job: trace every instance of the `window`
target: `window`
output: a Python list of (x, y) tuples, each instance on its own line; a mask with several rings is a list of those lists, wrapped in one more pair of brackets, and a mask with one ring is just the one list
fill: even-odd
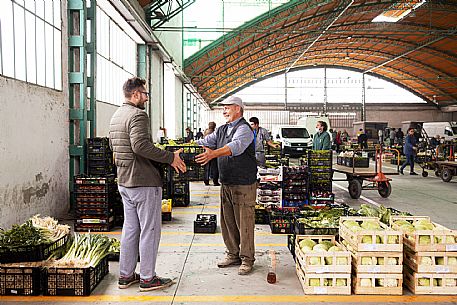
[(61, 45), (61, 0), (2, 0), (0, 3), (0, 74), (9, 77), (59, 90), (62, 88)]

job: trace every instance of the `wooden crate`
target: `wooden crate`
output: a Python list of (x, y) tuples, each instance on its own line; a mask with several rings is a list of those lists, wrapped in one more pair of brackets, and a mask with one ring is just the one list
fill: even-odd
[[(362, 251), (372, 251), (395, 252), (403, 252), (402, 232), (393, 230), (379, 221), (378, 217), (341, 217), (339, 225), (340, 240), (345, 239), (355, 252)], [(370, 230), (364, 230), (356, 232), (352, 231), (343, 223), (348, 220), (352, 220), (361, 223), (365, 220), (371, 220), (377, 222), (383, 230), (376, 231)], [(371, 236), (373, 243), (362, 243), (363, 236)], [(394, 238), (396, 243), (388, 244), (389, 237)], [(376, 243), (377, 236), (379, 236), (382, 243)]]
[[(356, 272), (363, 273), (388, 273), (401, 274), (403, 271), (403, 252), (379, 252), (375, 251), (373, 252), (360, 252), (352, 253), (352, 264)], [(372, 265), (362, 265), (362, 257), (368, 257), (371, 259)], [(395, 258), (397, 261), (397, 265), (387, 265), (389, 258)], [(384, 258), (384, 263), (380, 265), (379, 262), (380, 258)]]
[[(457, 274), (457, 265), (449, 265), (448, 261), (450, 257), (457, 258), (457, 252), (414, 252), (405, 247), (404, 258), (404, 264), (408, 266), (412, 271), (420, 273), (453, 273)], [(430, 257), (432, 265), (425, 265), (421, 263), (423, 258)], [(437, 263), (437, 258), (443, 258), (444, 264), (439, 266)]]
[[(342, 273), (334, 274), (330, 273), (326, 274), (308, 273), (305, 274), (298, 263), (296, 265), (296, 272), (305, 294), (313, 294), (336, 295), (351, 295), (351, 277), (350, 273)], [(318, 279), (320, 282), (320, 286), (310, 286), (309, 283), (310, 279)], [(336, 286), (336, 279), (342, 279), (346, 280), (346, 286)], [(324, 280), (331, 281), (332, 286), (326, 286)]]
[[(402, 295), (403, 291), (402, 289), (403, 279), (403, 275), (401, 274), (368, 273), (367, 273), (355, 273), (352, 280), (354, 294), (384, 295)], [(379, 286), (379, 279), (384, 281), (388, 280), (395, 279), (397, 284), (395, 287), (387, 287)], [(361, 286), (361, 285), (363, 279), (370, 279), (372, 286), (366, 287)]]
[[(405, 286), (414, 294), (429, 294), (452, 295), (457, 295), (457, 278), (457, 274), (450, 274), (428, 273), (418, 273), (413, 271), (408, 268), (405, 268), (404, 277)], [(430, 280), (430, 286), (420, 286), (418, 280), (422, 278), (426, 278)], [(450, 281), (455, 286), (445, 286), (446, 281)], [(441, 286), (436, 286), (435, 279), (441, 282)]]
[[(295, 253), (297, 262), (305, 273), (351, 273), (351, 255), (349, 251), (346, 251), (342, 245), (335, 241), (335, 236), (331, 235), (297, 235), (295, 239)], [(306, 253), (301, 250), (299, 246), (300, 241), (306, 238), (308, 238), (318, 243), (325, 240), (330, 241), (344, 251), (338, 252), (308, 252)], [(344, 258), (348, 264), (340, 265), (336, 264), (338, 258)], [(311, 258), (319, 258), (320, 264), (315, 265), (311, 264)], [(326, 260), (332, 259), (332, 264), (328, 265), (326, 264)]]
[[(411, 233), (407, 232), (402, 232), (404, 236), (403, 242), (405, 246), (409, 248), (415, 252), (421, 252), (426, 251), (430, 252), (435, 251), (457, 251), (457, 231), (449, 229), (439, 224), (431, 222), (435, 226), (435, 230), (418, 230)], [(397, 220), (404, 220), (412, 223), (414, 221), (423, 219), (430, 220), (429, 216), (392, 216), (390, 220), (392, 229), (401, 231), (401, 227), (393, 223)], [(430, 236), (430, 244), (424, 245), (420, 245), (419, 240), (420, 236)], [(447, 242), (447, 239), (451, 239), (455, 242)], [(439, 243), (437, 239), (442, 240)]]

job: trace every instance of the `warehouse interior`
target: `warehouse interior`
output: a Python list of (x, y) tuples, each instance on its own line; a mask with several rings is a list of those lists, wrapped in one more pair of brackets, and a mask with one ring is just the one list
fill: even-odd
[[(1, 0), (0, 5), (0, 228), (7, 230), (39, 213), (72, 225), (74, 217), (74, 177), (87, 173), (87, 139), (108, 137), (110, 118), (124, 101), (122, 86), (127, 79), (136, 76), (146, 79), (149, 101), (146, 108), (153, 142), (159, 142), (158, 131), (166, 128), (168, 139), (183, 139), (187, 126), (195, 133), (213, 120), (218, 127), (226, 123), (219, 103), (232, 96), (241, 97), (245, 105), (244, 118), (258, 117), (261, 125), (271, 132), (282, 125), (296, 125), (300, 118), (309, 115), (327, 116), (333, 129), (347, 132), (350, 139), (357, 141), (357, 122), (382, 122), (384, 127), (405, 129), (405, 122), (457, 122), (457, 2), (448, 0), (52, 0)], [(257, 259), (253, 274), (240, 278), (233, 269), (218, 269), (215, 263), (225, 255), (220, 228), (213, 234), (194, 234), (193, 221), (198, 213), (220, 214), (219, 186), (204, 186), (203, 181), (191, 181), (189, 206), (173, 208), (173, 221), (163, 223), (157, 266), (158, 273), (174, 278), (176, 284), (164, 290), (144, 293), (133, 287), (125, 290), (117, 289), (119, 264), (111, 260), (109, 272), (89, 296), (38, 296), (0, 295), (0, 304), (72, 304), (86, 301), (101, 304), (135, 303), (180, 304), (202, 303), (206, 304), (347, 303), (457, 303), (455, 286), (440, 294), (412, 294), (405, 285), (402, 295), (304, 295), (286, 234), (271, 234), (269, 225), (255, 225)], [(357, 210), (363, 204), (377, 207), (381, 205), (423, 216), (452, 230), (457, 230), (455, 181), (443, 182), (441, 170), (431, 168), (428, 177), (421, 176), (427, 169), (417, 166), (418, 176), (400, 175), (397, 162), (382, 165), (391, 175), (392, 194), (386, 198), (380, 197), (377, 192), (364, 192), (356, 200), (349, 194), (344, 172), (334, 173), (333, 190), (335, 200)], [(271, 262), (271, 250), (275, 251), (277, 259), (277, 283), (269, 284), (266, 280)], [(120, 239), (122, 228), (117, 227), (104, 235)], [(291, 165), (299, 165), (299, 159), (290, 158)]]

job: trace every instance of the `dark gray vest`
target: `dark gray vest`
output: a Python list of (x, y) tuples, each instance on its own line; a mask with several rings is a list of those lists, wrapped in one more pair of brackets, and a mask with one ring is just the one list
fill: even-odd
[[(255, 156), (255, 145), (253, 141), (240, 156), (224, 156), (218, 158), (218, 167), (220, 176), (220, 180), (223, 184), (230, 185), (249, 185), (256, 182), (257, 170), (257, 164)], [(228, 124), (223, 125), (218, 129), (217, 136), (217, 148), (220, 148), (231, 142), (234, 134), (240, 125), (245, 124), (251, 128), (245, 119), (241, 118), (239, 122), (235, 125), (229, 134), (227, 134)]]

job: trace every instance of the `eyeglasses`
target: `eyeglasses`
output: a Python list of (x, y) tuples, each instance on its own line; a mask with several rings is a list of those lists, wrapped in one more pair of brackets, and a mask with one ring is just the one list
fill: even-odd
[(147, 96), (149, 96), (149, 93), (144, 91), (139, 91), (142, 93), (146, 95)]

